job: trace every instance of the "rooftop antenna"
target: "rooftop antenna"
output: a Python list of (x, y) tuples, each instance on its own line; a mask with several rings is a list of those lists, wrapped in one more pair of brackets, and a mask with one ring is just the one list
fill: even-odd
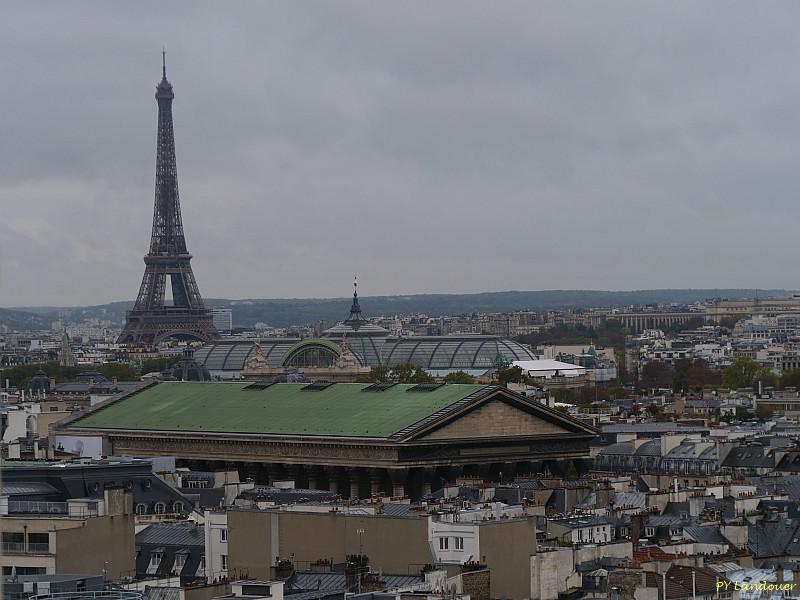
[(166, 79), (165, 55), (165, 46), (162, 46), (162, 73), (163, 79)]

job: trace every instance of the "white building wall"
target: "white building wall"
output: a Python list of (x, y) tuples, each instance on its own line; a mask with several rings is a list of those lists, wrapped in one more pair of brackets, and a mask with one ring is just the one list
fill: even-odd
[(2, 437), (2, 441), (7, 443), (25, 436), (28, 428), (28, 417), (33, 417), (31, 424), (34, 432), (38, 433), (38, 425), (36, 421), (37, 417), (40, 413), (40, 404), (23, 404), (14, 407), (10, 407), (6, 412), (7, 418), (7, 428)]
[(205, 526), (205, 563), (206, 569), (205, 576), (208, 583), (228, 576), (228, 569), (223, 567), (223, 555), (228, 556), (228, 546), (227, 537), (228, 527), (227, 512), (213, 511), (206, 510), (204, 514)]
[[(472, 523), (436, 521), (430, 517), (428, 539), (435, 562), (449, 564), (462, 564), (474, 560), (479, 560), (480, 555), (479, 534), (479, 525)], [(459, 548), (458, 540), (462, 540), (463, 547)], [(442, 540), (446, 540), (444, 549)]]

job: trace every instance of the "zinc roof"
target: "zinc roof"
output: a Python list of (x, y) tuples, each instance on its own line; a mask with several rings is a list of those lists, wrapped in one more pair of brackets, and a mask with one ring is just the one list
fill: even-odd
[(399, 384), (382, 391), (362, 391), (370, 384), (333, 384), (321, 390), (302, 389), (308, 384), (279, 383), (260, 389), (245, 389), (250, 382), (225, 383), (163, 382), (132, 394), (76, 420), (70, 425), (71, 429), (109, 429), (190, 432), (385, 438), (401, 431), (480, 391), (492, 389), (486, 386), (463, 384), (446, 384), (430, 391), (409, 391), (413, 384)]
[(136, 535), (136, 545), (160, 545), (183, 546), (202, 546), (205, 544), (204, 537), (204, 528), (191, 525), (186, 525), (182, 523), (176, 524), (151, 524)]

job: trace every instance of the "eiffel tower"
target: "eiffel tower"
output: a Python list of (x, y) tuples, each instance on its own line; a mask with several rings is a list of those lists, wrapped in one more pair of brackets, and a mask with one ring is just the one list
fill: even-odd
[[(182, 224), (179, 199), (172, 115), (173, 88), (166, 78), (165, 53), (162, 52), (162, 81), (157, 85), (155, 97), (158, 105), (158, 127), (155, 202), (152, 233), (149, 252), (144, 258), (145, 272), (134, 308), (127, 312), (126, 324), (117, 342), (122, 343), (152, 346), (169, 337), (207, 341), (218, 337), (210, 312), (205, 308), (190, 265), (192, 256), (188, 253)], [(164, 302), (168, 276), (171, 284), (172, 304)]]

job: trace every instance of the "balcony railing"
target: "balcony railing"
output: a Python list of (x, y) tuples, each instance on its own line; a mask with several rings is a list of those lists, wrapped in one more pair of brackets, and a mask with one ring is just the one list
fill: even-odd
[(8, 510), (9, 514), (44, 514), (63, 515), (68, 513), (68, 506), (66, 502), (29, 501), (16, 501), (12, 500), (8, 502)]
[(65, 592), (49, 594), (33, 595), (29, 596), (28, 600), (143, 600), (143, 594), (138, 592), (119, 590), (104, 590), (102, 591), (87, 591)]
[(3, 553), (20, 553), (43, 554), (50, 554), (50, 545), (46, 542), (30, 542), (26, 545), (22, 542), (2, 542), (1, 548)]
[(2, 549), (4, 553), (8, 552), (19, 553), (24, 552), (25, 548), (24, 542), (2, 542)]
[(66, 502), (28, 501), (12, 501), (8, 501), (7, 515), (19, 515), (64, 518), (62, 517), (83, 518), (98, 516), (98, 510), (80, 504), (71, 506)]

